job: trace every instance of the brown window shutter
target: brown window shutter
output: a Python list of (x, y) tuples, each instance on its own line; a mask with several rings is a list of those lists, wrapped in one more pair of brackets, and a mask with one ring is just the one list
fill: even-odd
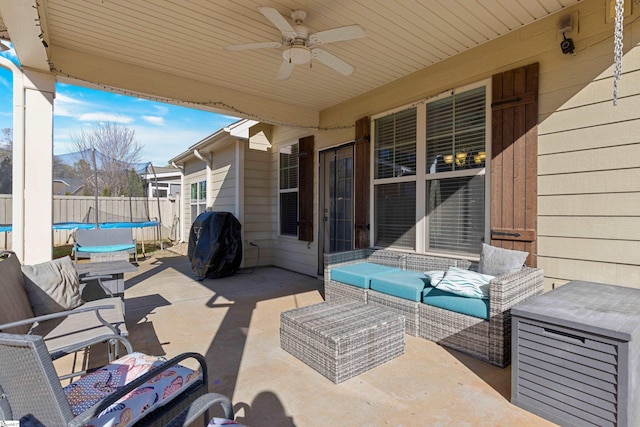
[(355, 122), (355, 128), (354, 191), (355, 206), (354, 207), (354, 224), (355, 238), (354, 245), (356, 249), (369, 247), (369, 204), (370, 182), (370, 122), (369, 117), (364, 117)]
[(526, 265), (537, 266), (537, 150), (538, 92), (539, 64), (535, 63), (494, 75), (492, 79), (492, 148), (491, 181), (491, 244), (495, 246), (530, 252)]
[(313, 167), (314, 163), (314, 135), (299, 139), (299, 154), (298, 171), (299, 175), (298, 194), (299, 211), (298, 230), (298, 240), (310, 242), (313, 241), (313, 183), (314, 171)]

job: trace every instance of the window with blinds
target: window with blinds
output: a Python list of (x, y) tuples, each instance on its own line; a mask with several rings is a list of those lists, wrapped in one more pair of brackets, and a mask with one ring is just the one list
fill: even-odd
[(417, 115), (416, 107), (407, 110), (401, 111), (376, 120), (375, 122), (374, 169), (375, 179), (389, 178), (416, 175), (416, 143), (417, 135), (416, 131)]
[(426, 105), (426, 177), (427, 181), (426, 198), (426, 250), (470, 254), (480, 254), (485, 228), (485, 195), (486, 189), (484, 171), (486, 160), (486, 88), (483, 86), (431, 102)]
[(427, 181), (427, 238), (429, 250), (439, 251), (469, 253), (480, 253), (482, 240), (484, 235), (485, 217), (485, 175), (480, 175), (444, 179), (436, 179)]
[(415, 249), (416, 234), (415, 230), (416, 220), (416, 182), (406, 182), (375, 185), (375, 244), (379, 246)]
[[(485, 169), (487, 158), (487, 85), (480, 83), (424, 102), (374, 119), (373, 151), (374, 171), (373, 187), (374, 205), (374, 245), (381, 247), (393, 247), (431, 252), (471, 255), (479, 255), (486, 228), (485, 200), (487, 192)], [(424, 227), (416, 227), (416, 218), (424, 215)], [(424, 235), (416, 236), (417, 229), (424, 230)], [(418, 161), (426, 164), (416, 163), (417, 153), (421, 156)]]
[(461, 170), (484, 167), (486, 158), (486, 113), (485, 88), (484, 86), (429, 103), (426, 107), (426, 123), (427, 173), (435, 173), (447, 171)]
[(282, 148), (279, 153), (280, 167), (280, 184), (279, 188), (282, 190), (289, 189), (297, 189), (298, 185), (298, 162), (299, 146), (297, 143), (290, 146)]
[(281, 148), (279, 152), (279, 205), (280, 235), (298, 236), (298, 160), (299, 146), (297, 142), (296, 144)]

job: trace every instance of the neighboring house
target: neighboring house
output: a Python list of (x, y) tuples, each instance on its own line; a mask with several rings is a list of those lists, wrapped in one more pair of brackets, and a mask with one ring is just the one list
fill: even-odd
[(260, 265), (272, 264), (266, 254), (270, 245), (272, 237), (270, 198), (264, 191), (264, 185), (271, 180), (272, 155), (265, 145), (249, 144), (249, 128), (258, 122), (250, 120), (241, 120), (219, 130), (191, 146), (187, 150), (170, 160), (170, 163), (175, 164), (183, 171), (182, 212), (182, 240), (188, 241), (191, 225), (197, 216), (208, 209), (214, 211), (230, 212), (241, 222), (244, 248), (243, 266), (254, 266), (258, 260), (257, 250), (247, 250), (250, 241), (260, 247), (263, 251), (260, 257)]
[(145, 173), (141, 174), (143, 180), (143, 184), (147, 187), (146, 191), (149, 198), (154, 198), (158, 197), (163, 198), (175, 198), (182, 194), (181, 189), (181, 172), (178, 168), (170, 166), (154, 166), (149, 163)]
[(59, 178), (53, 177), (53, 195), (81, 195), (82, 191), (84, 187), (84, 183), (82, 179), (66, 178)]

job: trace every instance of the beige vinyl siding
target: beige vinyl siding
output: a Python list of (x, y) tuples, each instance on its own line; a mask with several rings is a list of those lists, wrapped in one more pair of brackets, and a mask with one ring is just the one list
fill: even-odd
[[(278, 154), (280, 147), (294, 142), (303, 137), (311, 134), (311, 132), (298, 129), (278, 127), (273, 129), (273, 145), (271, 151), (271, 228), (273, 239), (273, 245), (271, 255), (271, 260), (273, 265), (305, 274), (316, 276), (318, 266), (317, 253), (317, 173), (314, 177), (314, 242), (310, 244), (300, 241), (296, 237), (284, 236), (278, 236), (278, 223), (279, 196), (278, 187), (279, 183)], [(314, 165), (317, 165), (317, 146), (314, 150)]]
[[(248, 268), (256, 266), (258, 262), (258, 250), (260, 265), (271, 265), (272, 220), (271, 211), (271, 187), (269, 183), (271, 174), (272, 155), (270, 151), (253, 150), (247, 147), (244, 152), (244, 222), (243, 226), (244, 236), (244, 266)], [(255, 243), (259, 248), (251, 246), (249, 242)]]
[(235, 145), (231, 145), (222, 150), (213, 152), (211, 182), (209, 183), (211, 199), (211, 211), (230, 212), (238, 219), (239, 214), (236, 210), (236, 172), (237, 168), (235, 154)]
[[(640, 46), (628, 45), (623, 60), (623, 76), (619, 83), (619, 106), (613, 106), (612, 99), (613, 80), (611, 65), (596, 76), (541, 123), (539, 131), (539, 264), (545, 271), (545, 287), (549, 289), (571, 280), (586, 280), (640, 288)], [(625, 30), (625, 43), (639, 40), (640, 25), (634, 24)], [(611, 64), (611, 52), (603, 62)]]

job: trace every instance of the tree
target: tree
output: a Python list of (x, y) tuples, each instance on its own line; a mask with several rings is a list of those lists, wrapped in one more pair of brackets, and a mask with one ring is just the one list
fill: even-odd
[(98, 194), (109, 194), (115, 196), (128, 195), (129, 182), (129, 175), (127, 171), (131, 169), (133, 164), (140, 161), (143, 147), (135, 138), (135, 130), (131, 129), (124, 125), (110, 122), (101, 123), (89, 130), (83, 129), (70, 137), (79, 151), (83, 153), (82, 158), (82, 164), (75, 166), (82, 171), (85, 182), (85, 193), (95, 194), (95, 179), (93, 175), (94, 155), (98, 174)]
[(0, 194), (12, 194), (12, 150), (13, 140), (11, 128), (5, 128), (1, 130), (0, 143)]

